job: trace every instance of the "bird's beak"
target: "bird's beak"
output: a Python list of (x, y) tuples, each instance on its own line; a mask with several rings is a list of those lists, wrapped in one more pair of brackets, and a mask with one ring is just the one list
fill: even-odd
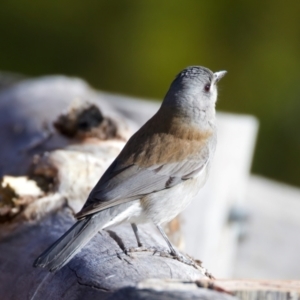
[(220, 79), (226, 75), (227, 71), (223, 70), (224, 71), (219, 71), (214, 73), (214, 80), (216, 84)]

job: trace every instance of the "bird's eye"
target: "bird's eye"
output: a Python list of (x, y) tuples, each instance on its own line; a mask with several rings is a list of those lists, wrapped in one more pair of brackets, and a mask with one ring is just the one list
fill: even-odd
[(204, 88), (205, 92), (209, 92), (210, 90), (211, 85), (210, 84), (206, 84)]

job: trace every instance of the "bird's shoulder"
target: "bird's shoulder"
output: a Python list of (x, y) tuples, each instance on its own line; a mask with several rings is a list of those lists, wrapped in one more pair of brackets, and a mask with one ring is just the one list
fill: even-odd
[(214, 138), (214, 129), (211, 128), (203, 130), (198, 126), (192, 125), (187, 121), (177, 116), (173, 116), (163, 112), (159, 111), (132, 136), (120, 154), (119, 159), (128, 165), (135, 164), (146, 168), (155, 165), (162, 165), (166, 163), (178, 162), (198, 157), (203, 151), (207, 151), (206, 147), (210, 140)]

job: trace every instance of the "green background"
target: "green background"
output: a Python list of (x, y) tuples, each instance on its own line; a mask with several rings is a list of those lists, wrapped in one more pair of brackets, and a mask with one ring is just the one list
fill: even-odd
[(143, 97), (162, 99), (176, 73), (188, 65), (203, 65), (215, 71), (225, 69), (229, 72), (220, 85), (218, 110), (252, 114), (260, 120), (260, 128), (253, 166), (253, 172), (295, 185), (300, 186), (300, 11), (300, 1), (276, 1), (272, 0), (260, 1), (255, 0), (247, 1), (230, 0), (219, 1), (185, 0), (146, 1), (56, 0), (49, 1), (31, 0), (2, 0), (0, 6), (0, 70), (11, 71), (33, 76), (60, 73), (84, 78), (93, 86), (99, 89)]

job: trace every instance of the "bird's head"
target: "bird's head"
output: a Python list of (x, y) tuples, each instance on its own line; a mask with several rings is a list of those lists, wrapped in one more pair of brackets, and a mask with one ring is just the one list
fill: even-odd
[(188, 118), (192, 121), (197, 123), (198, 122), (212, 121), (214, 119), (215, 111), (215, 104), (217, 100), (217, 83), (226, 73), (226, 71), (221, 71), (213, 73), (212, 71), (204, 67), (198, 66), (192, 66), (186, 68), (178, 74), (172, 83), (163, 102), (162, 106), (167, 107), (176, 114), (178, 114)]

